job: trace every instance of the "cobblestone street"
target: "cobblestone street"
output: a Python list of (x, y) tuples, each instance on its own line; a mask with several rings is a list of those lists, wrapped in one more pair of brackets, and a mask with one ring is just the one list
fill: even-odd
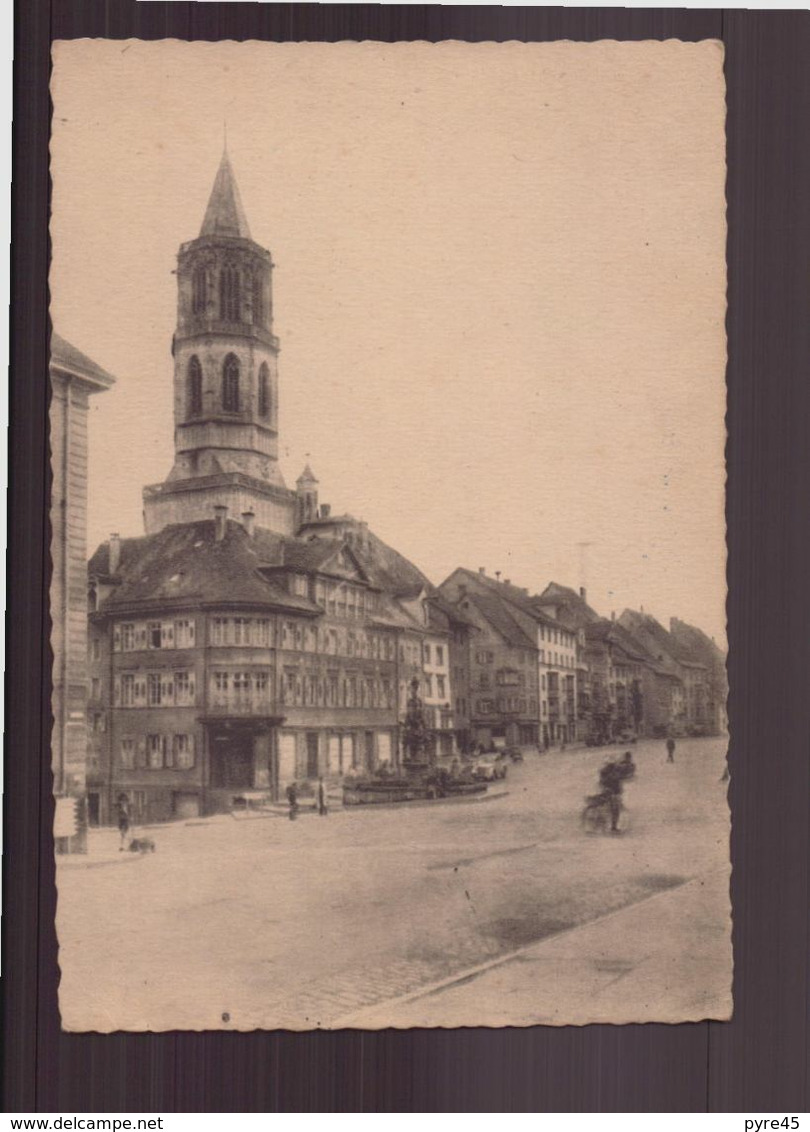
[[(335, 810), (324, 820), (304, 811), (295, 824), (281, 817), (223, 818), (154, 827), (155, 855), (117, 858), (115, 831), (93, 831), (87, 861), (60, 863), (58, 925), (70, 1011), (64, 1018), (66, 1029), (84, 1028), (88, 1017), (99, 1019), (96, 1004), (116, 1003), (115, 1019), (97, 1029), (203, 1029), (227, 1024), (238, 1029), (331, 1027), (376, 1008), (376, 1026), (387, 1001), (406, 997), (634, 904), (643, 922), (645, 899), (721, 870), (728, 862), (728, 815), (723, 784), (725, 740), (679, 740), (675, 763), (668, 766), (663, 743), (644, 742), (633, 749), (639, 772), (626, 791), (628, 829), (621, 837), (585, 836), (578, 825), (584, 796), (594, 791), (600, 763), (618, 749), (557, 751), (543, 756), (528, 752), (524, 763), (510, 768), (505, 793), (482, 801)], [(693, 998), (699, 998), (702, 967), (691, 964)], [(720, 900), (714, 925), (723, 932), (729, 908)], [(621, 972), (632, 1001), (633, 975)]]

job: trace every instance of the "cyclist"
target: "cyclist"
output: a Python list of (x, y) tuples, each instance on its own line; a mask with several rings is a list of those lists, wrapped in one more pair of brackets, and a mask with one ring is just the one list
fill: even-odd
[(627, 751), (620, 762), (608, 762), (601, 768), (599, 776), (599, 783), (601, 791), (609, 806), (611, 818), (611, 832), (618, 832), (618, 822), (622, 807), (621, 799), (623, 792), (624, 783), (634, 777), (636, 769), (631, 752)]

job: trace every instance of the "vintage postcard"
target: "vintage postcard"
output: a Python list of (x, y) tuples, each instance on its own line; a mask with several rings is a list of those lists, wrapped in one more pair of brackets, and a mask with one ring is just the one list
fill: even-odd
[(719, 42), (500, 43), (207, 43), (80, 40), (53, 44), (51, 363), (53, 742), (61, 1018), (66, 1031), (516, 1026), (729, 1019), (732, 1008), (725, 611), (725, 94)]

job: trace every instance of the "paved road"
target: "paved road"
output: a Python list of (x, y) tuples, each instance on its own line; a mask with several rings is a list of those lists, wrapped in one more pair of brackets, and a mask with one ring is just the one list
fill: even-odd
[[(728, 820), (722, 774), (725, 744), (718, 740), (680, 741), (674, 765), (666, 765), (663, 744), (641, 744), (633, 751), (640, 771), (627, 792), (629, 831), (621, 837), (585, 837), (577, 821), (584, 795), (592, 792), (605, 751), (574, 750), (529, 757), (509, 772), (508, 796), (477, 803), (341, 811), (322, 819), (307, 814), (294, 824), (278, 817), (239, 821), (230, 818), (152, 829), (158, 852), (125, 867), (61, 868), (58, 923), (63, 965), (63, 1016), (66, 1028), (127, 1029), (202, 1029), (226, 1023), (234, 1028), (330, 1026), (357, 1012), (415, 991), (718, 869), (727, 861)], [(92, 847), (102, 858), (112, 831), (101, 831)]]

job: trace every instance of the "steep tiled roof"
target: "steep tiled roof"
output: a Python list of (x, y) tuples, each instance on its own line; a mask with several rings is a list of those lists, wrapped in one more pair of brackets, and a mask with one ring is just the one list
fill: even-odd
[(506, 642), (514, 647), (536, 649), (535, 641), (527, 634), (510, 613), (506, 604), (494, 596), (478, 593), (468, 593), (466, 599), (477, 608), (482, 615), (496, 630)]
[(416, 596), (423, 590), (430, 592), (434, 588), (428, 578), (412, 563), (400, 553), (386, 544), (370, 531), (368, 537), (369, 550), (355, 544), (350, 548), (360, 562), (372, 583), (380, 588), (403, 597)]
[(431, 608), (435, 608), (443, 614), (450, 623), (455, 623), (466, 626), (468, 628), (476, 628), (475, 622), (457, 605), (449, 601), (443, 596), (439, 590), (433, 589), (429, 596), (429, 601)]
[(400, 553), (385, 543), (362, 523), (349, 514), (323, 516), (311, 520), (304, 525), (297, 541), (307, 542), (314, 538), (326, 543), (338, 544), (345, 539), (369, 580), (375, 586), (403, 597), (416, 597), (422, 590), (431, 591), (434, 587), (426, 575)]
[[(171, 601), (180, 603), (203, 602), (268, 603), (308, 612), (319, 612), (319, 608), (304, 598), (288, 593), (277, 575), (285, 568), (312, 573), (329, 572), (330, 560), (346, 553), (361, 577), (393, 598), (415, 597), (422, 592), (434, 592), (429, 580), (410, 562), (369, 532), (365, 546), (347, 546), (342, 539), (313, 537), (301, 538), (280, 535), (257, 526), (250, 537), (239, 522), (227, 521), (224, 539), (216, 541), (214, 519), (170, 526), (153, 535), (121, 540), (116, 579), (120, 580), (113, 594), (106, 600), (105, 609)], [(109, 543), (99, 546), (89, 562), (89, 574), (103, 580), (109, 577)], [(391, 623), (413, 625), (413, 620), (400, 606), (392, 606), (387, 615), (394, 619)]]
[[(213, 519), (168, 526), (156, 534), (139, 539), (123, 540), (118, 574), (122, 582), (103, 604), (103, 609), (175, 603), (267, 604), (317, 614), (319, 608), (304, 598), (291, 594), (259, 573), (260, 557), (251, 539), (241, 525), (233, 521), (227, 522), (224, 539), (217, 541)], [(107, 544), (94, 554), (90, 564), (91, 573), (106, 574), (109, 566), (109, 548)]]
[(479, 590), (483, 589), (496, 598), (507, 603), (536, 622), (558, 628), (561, 624), (537, 606), (536, 600), (525, 590), (511, 584), (488, 576), (477, 571), (470, 570), (466, 568), (459, 568), (454, 574), (464, 575), (467, 584)]
[(625, 609), (619, 619), (619, 623), (635, 642), (642, 646), (660, 669), (671, 675), (677, 675), (678, 661), (674, 644), (670, 635), (656, 619), (648, 614), (633, 610)]
[(563, 605), (569, 610), (572, 618), (578, 628), (588, 623), (593, 623), (600, 620), (599, 614), (588, 605), (586, 600), (574, 589), (552, 581), (535, 601), (542, 607)]
[(653, 657), (638, 639), (633, 637), (618, 621), (601, 617), (598, 621), (589, 623), (584, 627), (586, 642), (605, 641), (618, 646), (629, 656), (636, 660), (649, 664), (653, 664)]

